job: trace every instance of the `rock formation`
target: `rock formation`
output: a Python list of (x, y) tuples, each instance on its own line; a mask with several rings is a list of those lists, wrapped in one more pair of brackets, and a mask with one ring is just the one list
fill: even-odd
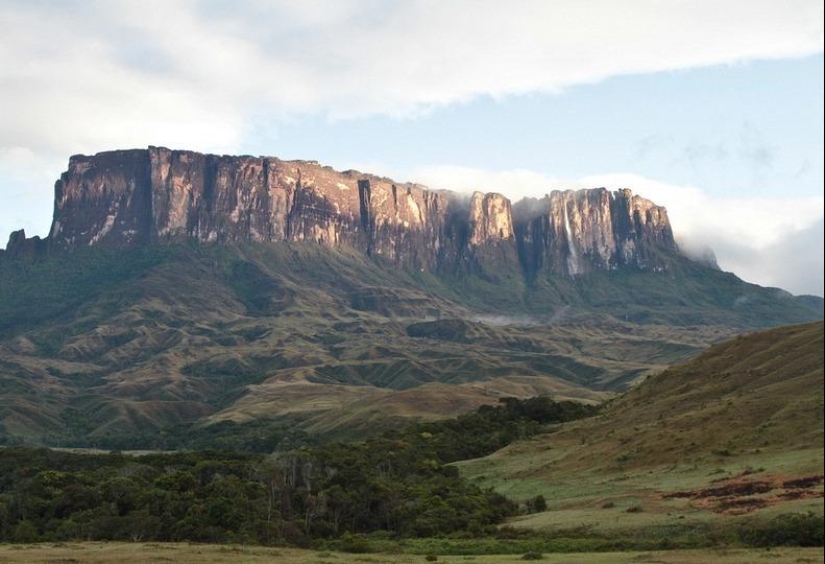
[(38, 235), (31, 238), (26, 238), (25, 230), (22, 229), (11, 233), (4, 253), (0, 254), (0, 256), (8, 256), (12, 258), (34, 258), (45, 253), (47, 248), (47, 241), (42, 239)]
[(633, 194), (628, 188), (612, 192), (601, 188), (575, 191), (554, 191), (541, 200), (526, 199), (516, 204), (514, 212), (517, 218), (517, 238), (524, 267), (527, 272), (534, 273), (543, 270), (574, 275), (597, 269), (610, 270), (621, 267), (634, 267), (642, 269), (665, 268), (662, 255), (678, 252), (665, 208)]
[(499, 256), (509, 266), (532, 276), (542, 272), (575, 276), (596, 269), (635, 268), (666, 269), (668, 255), (677, 251), (665, 209), (624, 189), (612, 193), (605, 189), (554, 192), (541, 199), (525, 199), (513, 205), (502, 194), (474, 192), (471, 197), (412, 184), (403, 184), (355, 171), (338, 172), (312, 161), (283, 161), (272, 157), (221, 156), (151, 147), (147, 149), (104, 152), (93, 156), (72, 156), (67, 170), (56, 183), (54, 216), (50, 234), (44, 241), (28, 239), (20, 231), (13, 234), (5, 254), (13, 256), (62, 251), (81, 246), (98, 245), (117, 248), (190, 240), (207, 243), (292, 241), (313, 243), (333, 247), (348, 246), (401, 267), (451, 272), (473, 269), (483, 273), (489, 256)]

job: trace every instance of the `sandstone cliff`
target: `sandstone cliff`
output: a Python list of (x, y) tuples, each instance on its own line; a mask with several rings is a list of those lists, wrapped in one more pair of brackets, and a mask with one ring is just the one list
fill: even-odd
[(600, 188), (575, 191), (554, 191), (541, 200), (525, 199), (515, 205), (518, 242), (525, 269), (532, 274), (544, 270), (575, 275), (595, 269), (610, 270), (622, 267), (634, 267), (642, 269), (657, 269), (666, 267), (666, 255), (677, 251), (666, 209), (634, 194), (627, 188), (613, 192)]
[(474, 271), (495, 279), (497, 270), (519, 270), (531, 276), (541, 272), (576, 275), (596, 269), (630, 267), (642, 269), (666, 269), (668, 255), (677, 251), (665, 209), (624, 189), (613, 193), (603, 189), (553, 192), (541, 200), (527, 199), (513, 205), (503, 195), (475, 192), (471, 197), (412, 184), (403, 184), (355, 171), (338, 172), (312, 161), (283, 161), (272, 157), (220, 156), (152, 147), (141, 150), (110, 151), (91, 156), (74, 156), (56, 184), (54, 216), (49, 236), (43, 241), (28, 239), (20, 231), (13, 234), (5, 254), (15, 256), (92, 245), (120, 247), (190, 240), (219, 243), (289, 241), (351, 247), (404, 268), (446, 272)]

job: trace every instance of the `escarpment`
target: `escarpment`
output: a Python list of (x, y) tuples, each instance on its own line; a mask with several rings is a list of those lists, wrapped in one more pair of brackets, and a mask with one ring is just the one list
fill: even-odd
[(355, 171), (339, 172), (312, 161), (285, 161), (272, 157), (222, 156), (152, 147), (146, 149), (103, 152), (92, 156), (74, 155), (55, 186), (54, 218), (48, 238), (34, 242), (16, 231), (6, 248), (8, 257), (97, 245), (116, 248), (189, 241), (208, 243), (305, 242), (334, 247), (347, 246), (400, 267), (437, 272), (476, 271), (493, 275), (496, 269), (515, 269), (530, 277), (543, 273), (569, 275), (628, 267), (646, 270), (666, 269), (668, 256), (677, 251), (666, 210), (624, 188), (613, 193), (603, 188), (574, 191), (555, 191), (541, 199), (526, 199), (513, 204), (501, 194), (475, 192), (470, 196), (403, 183)]

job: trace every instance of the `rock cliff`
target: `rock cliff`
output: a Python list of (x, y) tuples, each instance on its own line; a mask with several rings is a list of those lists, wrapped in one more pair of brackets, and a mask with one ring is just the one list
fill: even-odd
[(541, 199), (525, 199), (515, 204), (516, 232), (522, 264), (528, 273), (534, 274), (543, 270), (574, 275), (597, 269), (610, 270), (622, 267), (633, 267), (641, 269), (660, 269), (666, 267), (666, 256), (678, 251), (665, 208), (658, 206), (624, 188), (613, 193), (604, 188), (574, 191), (555, 191)]
[[(312, 161), (283, 161), (272, 157), (221, 156), (151, 147), (140, 150), (111, 151), (89, 156), (72, 156), (67, 170), (56, 183), (54, 217), (49, 236), (44, 241), (27, 239), (21, 231), (13, 233), (5, 254), (14, 257), (96, 244), (115, 248), (190, 240), (219, 243), (289, 241), (351, 247), (396, 265), (421, 270), (454, 272), (471, 269), (494, 277), (496, 268), (515, 268), (533, 276), (543, 272), (576, 275), (596, 269), (630, 267), (655, 270), (667, 267), (667, 256), (677, 250), (665, 209), (624, 189), (612, 193), (604, 189), (554, 192), (541, 199), (525, 199), (513, 205), (502, 194), (474, 192), (471, 197), (351, 171), (339, 172)], [(490, 257), (500, 257), (491, 269)]]

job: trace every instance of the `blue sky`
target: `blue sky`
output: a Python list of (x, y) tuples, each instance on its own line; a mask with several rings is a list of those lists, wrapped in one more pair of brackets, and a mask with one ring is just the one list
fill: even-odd
[(559, 188), (626, 187), (667, 207), (681, 244), (689, 251), (710, 245), (722, 266), (747, 280), (799, 292), (823, 295), (823, 11), (821, 1), (692, 1), (523, 0), (464, 2), (354, 0), (326, 1), (31, 2), (0, 0), (0, 105), (0, 237), (23, 226), (29, 235), (46, 235), (51, 218), (53, 185), (71, 154), (150, 145), (226, 153), (260, 154), (317, 160), (341, 169), (355, 168), (439, 188), (500, 191), (514, 199)]
[(823, 61), (822, 54), (789, 60), (765, 61), (610, 78), (594, 85), (573, 86), (558, 94), (528, 94), (496, 100), (488, 96), (437, 109), (416, 118), (375, 117), (332, 121), (319, 115), (283, 123), (273, 122), (254, 125), (242, 143), (256, 154), (273, 150), (288, 158), (315, 158), (343, 167), (360, 162), (377, 164), (391, 170), (410, 171), (424, 164), (451, 165), (502, 170), (517, 167), (569, 179), (618, 171), (634, 171), (679, 184), (694, 184), (716, 194), (768, 195), (780, 188), (787, 195), (799, 196), (820, 191), (823, 185)]

